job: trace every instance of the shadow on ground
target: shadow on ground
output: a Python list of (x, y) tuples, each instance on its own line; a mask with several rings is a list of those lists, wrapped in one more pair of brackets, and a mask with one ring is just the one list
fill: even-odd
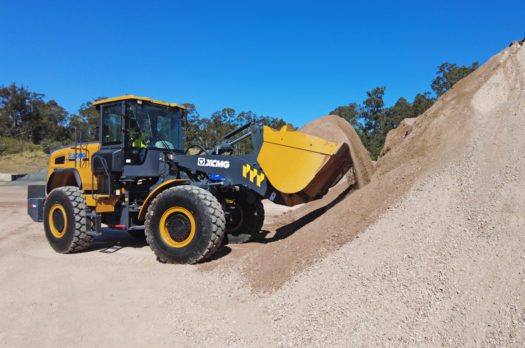
[(261, 231), (260, 235), (255, 236), (248, 242), (267, 244), (288, 238), (301, 228), (320, 217), (343, 200), (354, 188), (354, 184), (342, 192), (329, 203), (313, 211), (290, 223), (277, 228), (275, 233), (271, 238), (266, 238), (270, 231)]
[[(275, 234), (269, 238), (270, 231), (264, 230), (260, 231), (257, 235), (247, 237), (246, 243), (253, 243), (266, 244), (276, 242), (287, 238), (306, 225), (320, 217), (344, 199), (354, 188), (354, 186), (350, 186), (330, 202), (323, 206), (312, 211), (292, 222), (277, 228)], [(148, 246), (145, 239), (138, 239), (131, 236), (126, 231), (107, 228), (104, 228), (101, 236), (96, 237), (94, 243), (86, 252), (98, 251), (104, 253), (114, 253), (125, 248), (143, 248)], [(232, 249), (225, 243), (222, 247), (209, 258), (202, 262), (205, 263), (221, 259), (231, 253)]]
[(104, 228), (101, 236), (97, 236), (91, 246), (86, 252), (94, 251), (98, 251), (104, 253), (113, 253), (125, 248), (142, 248), (148, 246), (145, 240), (137, 239), (128, 234), (126, 231), (107, 228)]
[[(85, 251), (88, 252), (93, 252), (97, 251), (103, 253), (109, 254), (114, 253), (126, 248), (136, 248), (138, 249), (146, 247), (149, 249), (145, 239), (138, 239), (128, 234), (127, 231), (123, 230), (104, 228), (101, 236), (97, 236), (90, 248)], [(203, 262), (213, 261), (221, 258), (227, 255), (231, 252), (231, 248), (224, 244), (218, 251), (214, 253), (212, 257), (205, 260)]]

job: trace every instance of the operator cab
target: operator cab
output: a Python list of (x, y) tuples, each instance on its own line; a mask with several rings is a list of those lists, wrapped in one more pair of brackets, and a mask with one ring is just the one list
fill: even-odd
[(144, 97), (130, 95), (96, 101), (93, 105), (100, 111), (101, 117), (100, 137), (102, 147), (113, 146), (123, 147), (125, 151), (125, 164), (131, 164), (135, 165), (143, 163), (148, 149), (168, 150), (183, 152), (183, 141), (181, 121), (184, 107), (174, 103), (168, 103)]
[(167, 170), (165, 158), (165, 153), (184, 153), (183, 144), (182, 120), (185, 110), (184, 106), (132, 95), (100, 100), (93, 104), (100, 113), (100, 132), (99, 137), (101, 144), (100, 150), (93, 157), (93, 170), (100, 179), (117, 173), (123, 177), (158, 177)]

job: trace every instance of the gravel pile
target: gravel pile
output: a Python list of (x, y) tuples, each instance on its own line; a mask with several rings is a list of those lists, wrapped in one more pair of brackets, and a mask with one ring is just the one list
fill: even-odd
[[(439, 113), (430, 112), (418, 119), (409, 137), (390, 150), (400, 152), (414, 150), (415, 138), (422, 138), (431, 143), (424, 155), (435, 163), (422, 172), (408, 192), (357, 238), (312, 267), (275, 293), (269, 303), (275, 318), (273, 329), (278, 333), (276, 343), (299, 345), (402, 346), (440, 345), (455, 346), (523, 346), (525, 341), (525, 162), (522, 157), (525, 152), (525, 47), (515, 44), (491, 60), (481, 69), (446, 94), (447, 105), (441, 102)], [(447, 138), (434, 138), (436, 128), (454, 126), (466, 135), (461, 139), (451, 138), (454, 148), (442, 147)], [(385, 157), (379, 162), (379, 167), (390, 159)], [(441, 141), (432, 147), (434, 139)], [(451, 111), (463, 110), (462, 115)]]

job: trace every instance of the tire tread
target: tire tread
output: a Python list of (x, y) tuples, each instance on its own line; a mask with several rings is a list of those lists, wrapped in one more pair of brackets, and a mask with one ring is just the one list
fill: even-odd
[[(150, 226), (153, 215), (159, 202), (165, 198), (173, 190), (177, 190), (184, 191), (188, 194), (197, 196), (205, 209), (207, 214), (211, 217), (212, 224), (211, 229), (211, 237), (205, 250), (199, 255), (188, 261), (189, 264), (197, 263), (213, 255), (222, 244), (225, 233), (225, 226), (226, 222), (222, 207), (214, 195), (204, 189), (190, 185), (184, 185), (165, 190), (158, 195), (154, 199), (148, 208), (145, 220), (145, 226)], [(164, 257), (162, 252), (154, 241), (152, 233), (146, 227), (146, 240), (152, 250), (157, 256), (160, 262), (167, 263), (172, 263)]]

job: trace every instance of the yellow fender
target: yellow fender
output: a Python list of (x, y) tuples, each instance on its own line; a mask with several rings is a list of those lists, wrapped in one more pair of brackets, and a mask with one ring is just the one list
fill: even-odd
[(165, 190), (175, 186), (181, 185), (189, 180), (183, 179), (172, 179), (166, 181), (158, 186), (152, 191), (151, 191), (142, 205), (139, 212), (138, 219), (140, 221), (144, 221), (147, 211), (149, 206), (156, 196)]

